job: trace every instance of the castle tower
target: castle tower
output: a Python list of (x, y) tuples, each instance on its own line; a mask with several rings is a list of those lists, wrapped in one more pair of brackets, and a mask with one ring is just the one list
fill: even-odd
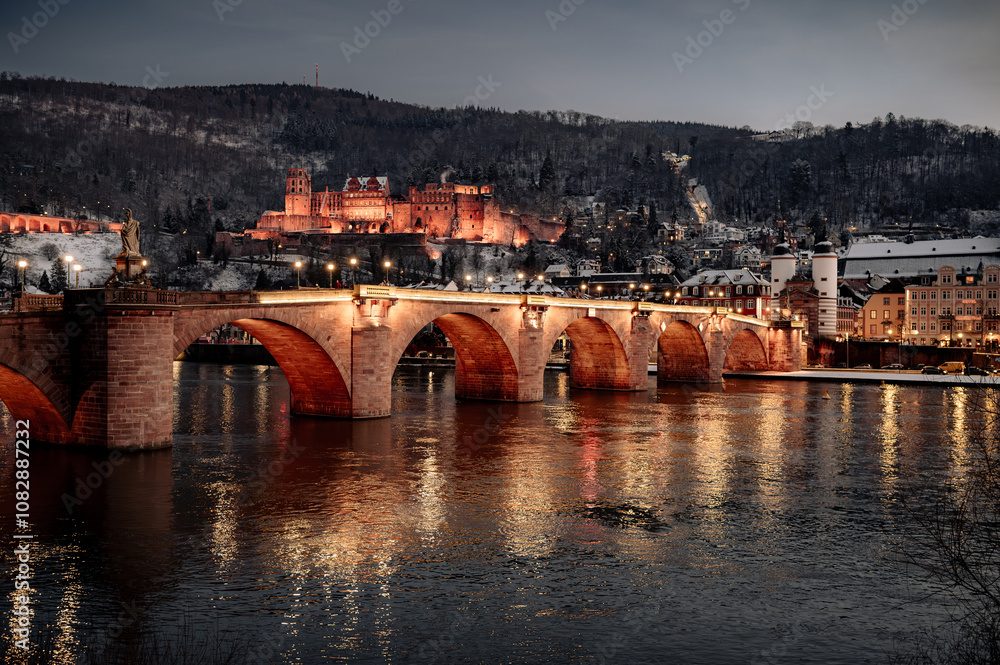
[(311, 178), (305, 169), (292, 168), (288, 170), (286, 181), (286, 198), (285, 211), (286, 215), (311, 215)]
[(781, 302), (780, 295), (786, 288), (788, 283), (795, 275), (797, 260), (791, 252), (789, 245), (784, 242), (775, 247), (775, 252), (771, 259), (771, 319), (780, 319)]
[(818, 337), (836, 338), (837, 330), (837, 295), (838, 291), (837, 276), (837, 254), (834, 252), (832, 242), (822, 242), (815, 245), (813, 259), (813, 277), (814, 285), (819, 294), (818, 331)]

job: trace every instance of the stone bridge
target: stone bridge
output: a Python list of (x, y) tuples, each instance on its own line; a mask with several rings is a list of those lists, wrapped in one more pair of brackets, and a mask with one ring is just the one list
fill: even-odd
[(422, 328), (433, 322), (446, 334), (456, 351), (456, 398), (525, 402), (543, 400), (543, 374), (552, 346), (564, 332), (571, 340), (570, 383), (576, 389), (639, 391), (648, 389), (648, 365), (655, 353), (659, 382), (720, 382), (726, 370), (765, 369), (788, 372), (801, 366), (801, 330), (788, 322), (772, 323), (707, 308), (633, 302), (408, 289), (359, 285), (353, 290), (303, 290), (272, 292), (176, 292), (135, 289), (71, 289), (64, 300), (24, 301), (16, 313), (0, 315), (0, 396), (15, 418), (30, 420), (33, 440), (121, 449), (167, 447), (172, 441), (173, 360), (200, 336), (229, 322), (249, 332), (267, 348), (288, 378), (294, 415), (346, 418), (377, 418), (391, 415), (391, 376), (407, 345)]

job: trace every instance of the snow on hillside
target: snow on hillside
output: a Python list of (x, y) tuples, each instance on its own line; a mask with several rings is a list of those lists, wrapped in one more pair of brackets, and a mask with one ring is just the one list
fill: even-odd
[[(73, 235), (53, 233), (18, 234), (2, 234), (4, 244), (0, 248), (8, 252), (10, 259), (9, 265), (16, 276), (16, 264), (23, 259), (28, 263), (25, 275), (26, 291), (37, 292), (37, 285), (44, 271), (51, 277), (53, 264), (67, 255), (73, 256), (73, 263), (81, 265), (79, 286), (101, 285), (110, 276), (114, 268), (114, 257), (121, 252), (121, 239), (116, 232), (95, 234)], [(70, 276), (71, 281), (75, 286), (75, 277)]]

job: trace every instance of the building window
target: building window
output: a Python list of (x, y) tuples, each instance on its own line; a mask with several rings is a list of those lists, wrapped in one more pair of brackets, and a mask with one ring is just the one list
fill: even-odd
[(901, 306), (904, 305), (904, 298), (899, 296), (897, 304)]
[(951, 292), (946, 290), (942, 292), (942, 299), (951, 299)]
[(737, 295), (741, 295), (742, 293), (742, 286), (737, 286), (736, 289), (736, 293)]
[(931, 291), (930, 294), (930, 299), (935, 300), (936, 300), (937, 296), (937, 292), (935, 291)]
[(920, 325), (920, 330), (921, 332), (925, 332), (926, 330), (926, 324), (925, 322), (921, 322)]
[(884, 297), (883, 300), (883, 305), (887, 305), (886, 306), (890, 304), (890, 298), (888, 297)]
[(873, 320), (877, 319), (877, 311), (875, 310), (870, 310), (870, 318)]
[(917, 309), (918, 308), (915, 307), (911, 308), (911, 316), (917, 316)]
[(741, 300), (737, 300), (735, 306), (737, 310), (742, 310), (743, 308), (743, 301)]
[(931, 309), (930, 307), (930, 314), (931, 316), (935, 316), (936, 314), (936, 308), (932, 307)]
[(942, 284), (951, 284), (951, 276), (949, 275), (943, 275), (942, 278)]
[(920, 299), (922, 300), (926, 300), (927, 298), (927, 292), (923, 291), (921, 291), (920, 294)]
[(888, 310), (883, 310), (883, 320), (889, 320), (890, 318), (890, 311)]
[(930, 330), (931, 332), (935, 332), (936, 330), (936, 324), (935, 322), (931, 322), (930, 325)]
[(692, 291), (692, 293), (694, 296), (698, 296), (699, 294), (699, 287), (694, 287)]
[(997, 283), (997, 274), (995, 273), (991, 273), (987, 275), (987, 282), (990, 283)]
[(902, 320), (904, 319), (905, 315), (905, 310), (898, 310), (897, 313), (897, 319)]
[(873, 336), (877, 334), (877, 325), (875, 324), (871, 324), (870, 327), (870, 334), (873, 335)]
[(912, 332), (916, 332), (917, 330), (917, 323), (915, 322), (911, 322), (911, 330)]

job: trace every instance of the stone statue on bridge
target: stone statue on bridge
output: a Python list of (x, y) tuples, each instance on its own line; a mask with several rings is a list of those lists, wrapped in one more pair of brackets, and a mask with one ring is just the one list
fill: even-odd
[(139, 222), (132, 217), (132, 212), (130, 208), (126, 208), (125, 213), (125, 220), (121, 227), (122, 256), (127, 256), (132, 255), (137, 256), (141, 256), (139, 249)]
[(130, 208), (125, 208), (126, 215), (120, 231), (122, 246), (122, 252), (115, 258), (116, 268), (105, 284), (106, 287), (153, 287), (146, 273), (147, 261), (139, 252), (139, 222), (132, 217), (132, 212)]

